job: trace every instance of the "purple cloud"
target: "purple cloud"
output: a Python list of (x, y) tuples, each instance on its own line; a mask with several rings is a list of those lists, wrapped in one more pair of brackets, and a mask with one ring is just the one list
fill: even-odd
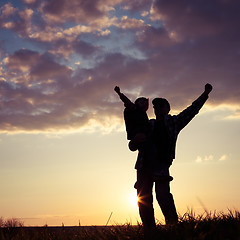
[(86, 125), (91, 120), (102, 122), (112, 117), (122, 118), (122, 104), (113, 91), (114, 85), (119, 85), (133, 101), (139, 95), (153, 98), (158, 96), (168, 98), (173, 109), (181, 110), (193, 101), (203, 90), (205, 83), (212, 83), (214, 87), (213, 97), (210, 102), (214, 107), (222, 104), (239, 105), (240, 101), (239, 92), (240, 87), (239, 76), (240, 37), (236, 22), (239, 22), (238, 10), (240, 5), (234, 1), (215, 1), (204, 3), (197, 1), (147, 1), (95, 0), (90, 3), (83, 1), (52, 0), (48, 1), (22, 0), (22, 8), (13, 4), (0, 4), (1, 10), (0, 27), (19, 37), (22, 42), (27, 41), (24, 48), (20, 48), (11, 54), (7, 52), (7, 48), (2, 47), (0, 73), (0, 115), (1, 131), (42, 131), (75, 128), (80, 128)]

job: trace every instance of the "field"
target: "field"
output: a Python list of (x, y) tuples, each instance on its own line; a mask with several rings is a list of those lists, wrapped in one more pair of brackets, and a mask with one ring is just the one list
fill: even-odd
[[(4, 223), (2, 220), (2, 225), (0, 228), (0, 240), (143, 240), (143, 228), (141, 224), (135, 225), (128, 224), (111, 226), (90, 226), (86, 227), (82, 226), (74, 227), (50, 227), (46, 226), (42, 227), (24, 227), (23, 224), (9, 220)], [(237, 211), (230, 211), (226, 214), (220, 213), (211, 213), (195, 216), (194, 213), (187, 213), (180, 217), (180, 220), (178, 224), (173, 226), (167, 226), (160, 224), (157, 225), (157, 239), (162, 240), (236, 240), (240, 239), (240, 213)]]

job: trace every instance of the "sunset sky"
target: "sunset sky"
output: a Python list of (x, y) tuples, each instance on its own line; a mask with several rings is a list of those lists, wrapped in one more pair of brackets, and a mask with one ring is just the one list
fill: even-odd
[[(133, 101), (140, 96), (150, 97), (150, 101), (156, 97), (163, 97), (168, 99), (171, 105), (171, 115), (176, 114), (191, 104), (203, 91), (206, 83), (212, 83), (213, 89), (208, 100), (201, 111), (179, 135), (176, 158), (170, 170), (174, 179), (171, 185), (178, 213), (183, 214), (191, 208), (197, 213), (203, 213), (205, 209), (212, 211), (240, 210), (240, 149), (239, 145), (240, 135), (240, 2), (236, 0), (193, 1), (189, 0), (35, 0), (0, 0), (0, 192), (0, 218), (16, 218), (24, 222), (24, 226), (63, 225), (105, 225), (112, 212), (109, 224), (135, 223), (140, 220), (136, 203), (134, 197), (136, 193), (133, 187), (136, 179), (135, 164), (137, 152), (129, 152), (123, 117), (123, 105), (113, 89), (116, 84)], [(163, 216), (155, 200), (156, 219), (163, 222)], [(148, 112), (149, 118), (154, 118), (151, 103)]]

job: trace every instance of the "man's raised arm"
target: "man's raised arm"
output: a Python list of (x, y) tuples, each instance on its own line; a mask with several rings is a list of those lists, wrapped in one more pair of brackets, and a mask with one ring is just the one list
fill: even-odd
[(206, 102), (208, 98), (208, 94), (212, 91), (213, 88), (211, 84), (207, 83), (205, 86), (204, 92), (192, 103), (192, 105), (187, 108), (177, 115), (177, 117), (179, 125), (178, 127), (179, 129), (180, 130), (188, 124), (197, 113), (198, 115), (199, 110), (203, 107), (204, 103)]
[(207, 94), (207, 95), (211, 92), (213, 88), (211, 84), (207, 83), (205, 86), (205, 90), (203, 94)]

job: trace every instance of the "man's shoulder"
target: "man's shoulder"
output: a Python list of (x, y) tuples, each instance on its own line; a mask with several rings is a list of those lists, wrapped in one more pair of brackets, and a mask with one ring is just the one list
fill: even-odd
[[(167, 114), (164, 119), (165, 120), (173, 118), (174, 118), (178, 115), (175, 115)], [(153, 118), (148, 121), (154, 122), (157, 120), (154, 118)]]

